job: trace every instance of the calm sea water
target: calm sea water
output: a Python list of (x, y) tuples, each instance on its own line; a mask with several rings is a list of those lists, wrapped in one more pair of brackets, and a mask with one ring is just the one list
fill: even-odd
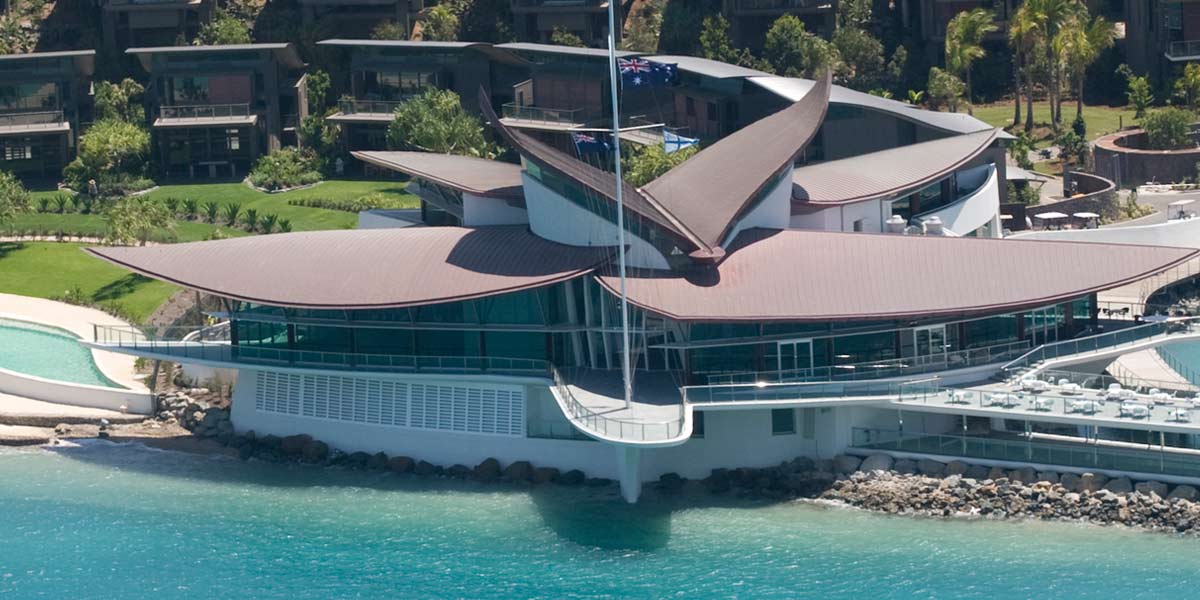
[(554, 488), (525, 489), (249, 463), (98, 442), (82, 446), (52, 449), (0, 449), (0, 596), (20, 598), (559, 598), (580, 596), (605, 598), (724, 597), (759, 598), (1195, 598), (1200, 587), (1200, 540), (1075, 524), (974, 522), (878, 516), (848, 509), (801, 504), (757, 504), (729, 499), (717, 506), (706, 497), (667, 500), (651, 497), (635, 507), (624, 506), (608, 491)]
[(76, 383), (110, 387), (119, 387), (104, 376), (95, 364), (89, 349), (79, 344), (77, 339), (55, 329), (16, 321), (0, 319), (0, 368), (44, 378)]

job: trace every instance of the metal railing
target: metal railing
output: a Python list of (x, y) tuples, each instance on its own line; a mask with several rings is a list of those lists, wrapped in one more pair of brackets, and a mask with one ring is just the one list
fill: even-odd
[(209, 104), (205, 105), (178, 105), (160, 106), (160, 119), (204, 119), (238, 117), (245, 117), (251, 114), (249, 104)]
[(345, 114), (386, 114), (390, 115), (394, 113), (404, 101), (367, 100), (351, 99), (339, 100), (339, 111)]
[(1168, 368), (1193, 385), (1200, 385), (1200, 373), (1185, 361), (1181, 359), (1166, 347), (1161, 346), (1155, 349), (1159, 357)]
[(831, 4), (823, 0), (737, 0), (734, 5), (734, 11), (764, 11), (787, 10), (796, 10), (819, 9), (830, 10)]
[(656, 422), (608, 416), (586, 406), (574, 395), (560, 370), (551, 365), (550, 368), (555, 388), (568, 410), (568, 416), (578, 425), (597, 435), (612, 439), (641, 442), (669, 441), (680, 437), (684, 428), (685, 404), (680, 402), (678, 419), (669, 421)]
[(1200, 318), (1190, 317), (1181, 319), (1172, 319), (1154, 322), (1105, 333), (1041, 345), (1006, 364), (1000, 370), (1001, 378), (1010, 378), (1047, 360), (1068, 356), (1107, 351), (1125, 346), (1130, 346), (1156, 338), (1164, 338), (1173, 334), (1194, 332), (1196, 323)]
[(875, 397), (905, 401), (919, 400), (939, 392), (937, 376), (915, 380), (905, 381), (877, 381), (867, 380), (840, 382), (778, 383), (731, 384), (699, 386), (685, 386), (681, 389), (685, 403), (700, 404), (735, 404), (761, 402), (775, 402), (798, 401), (810, 399), (831, 399)]
[(851, 445), (856, 448), (1051, 465), (1080, 468), (1162, 474), (1191, 477), (1200, 476), (1200, 457), (1183, 455), (1163, 450), (1158, 451), (1115, 448), (1096, 444), (1052, 443), (946, 434), (932, 434), (857, 427), (852, 429)]
[(590, 116), (582, 109), (569, 109), (549, 108), (515, 104), (517, 103), (507, 103), (502, 106), (502, 118), (546, 124), (555, 124), (581, 126), (590, 120)]
[(63, 111), (60, 110), (56, 111), (45, 111), (12, 113), (0, 114), (0, 127), (39, 127), (50, 128), (59, 125), (65, 120)]
[(598, 6), (602, 4), (605, 0), (512, 0), (512, 6), (515, 8), (538, 8), (542, 7), (549, 8), (553, 7), (557, 8), (576, 7), (585, 7)]
[(367, 371), (451, 373), (486, 373), (546, 377), (549, 373), (549, 363), (541, 359), (459, 356), (425, 356), (335, 352), (290, 349), (248, 344), (233, 345), (219, 340), (205, 339), (182, 341), (184, 334), (175, 330), (195, 331), (188, 328), (139, 329), (126, 326), (105, 326), (93, 325), (94, 341), (99, 344), (169, 356), (174, 359), (294, 367)]
[(1027, 339), (1003, 344), (952, 351), (937, 355), (872, 361), (820, 367), (766, 371), (714, 374), (706, 377), (709, 385), (764, 382), (777, 383), (854, 380), (874, 378), (897, 377), (993, 364), (1015, 358), (1029, 351), (1030, 343)]
[(1185, 41), (1179, 41), (1171, 42), (1168, 47), (1166, 53), (1169, 57), (1178, 58), (1200, 56), (1200, 40), (1187, 40)]

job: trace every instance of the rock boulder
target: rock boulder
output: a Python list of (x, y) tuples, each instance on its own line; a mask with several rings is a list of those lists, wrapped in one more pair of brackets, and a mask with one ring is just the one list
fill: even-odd
[(869, 473), (876, 471), (887, 471), (891, 470), (895, 462), (891, 456), (884, 454), (875, 454), (865, 458), (859, 466), (859, 470)]

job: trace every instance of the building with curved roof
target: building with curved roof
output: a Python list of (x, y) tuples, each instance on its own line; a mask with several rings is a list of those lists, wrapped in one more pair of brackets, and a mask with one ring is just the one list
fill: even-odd
[[(294, 233), (166, 246), (89, 249), (95, 255), (142, 274), (221, 298), (216, 317), (229, 320), (229, 340), (206, 341), (207, 330), (180, 341), (98, 330), (95, 346), (160, 359), (237, 370), (234, 427), (272, 435), (310, 434), (340, 448), (412, 456), (440, 464), (523, 461), (619, 479), (624, 497), (636, 500), (642, 482), (670, 472), (701, 478), (714, 468), (775, 465), (799, 455), (822, 457), (877, 442), (887, 426), (938, 435), (962, 433), (966, 417), (1002, 436), (1010, 419), (1036, 420), (1046, 403), (1009, 416), (981, 402), (993, 378), (1018, 381), (1064, 361), (1084, 361), (1144, 339), (1156, 343), (1191, 327), (1171, 319), (1139, 324), (1100, 305), (1099, 294), (1173, 268), (1200, 255), (1192, 248), (997, 240), (1003, 166), (1002, 134), (993, 129), (886, 103), (856, 122), (846, 103), (868, 101), (839, 91), (827, 76), (754, 121), (702, 146), (692, 157), (641, 186), (617, 181), (603, 157), (567, 149), (497, 113), (485, 85), (477, 93), (478, 110), (519, 163), (414, 152), (357, 151), (359, 160), (406, 175), (422, 200), (421, 225), (394, 229)], [(858, 147), (886, 146), (841, 157), (831, 137), (840, 130), (865, 138)], [(1065, 413), (1058, 422), (1111, 428), (1110, 415)], [(622, 345), (622, 288), (629, 303), (630, 346)], [(625, 359), (632, 363), (632, 396), (624, 398), (620, 373)], [(897, 417), (919, 393), (923, 418)], [(898, 137), (900, 121), (934, 133)], [(622, 284), (617, 256), (623, 238), (628, 275)], [(899, 115), (872, 135), (883, 111)], [(624, 209), (625, 236), (618, 229), (618, 198)], [(1187, 427), (1146, 421), (1139, 428)], [(544, 48), (521, 47), (528, 54), (553, 54)], [(710, 66), (679, 61), (693, 72)], [(756, 79), (730, 72), (726, 81)], [(963, 405), (968, 389), (979, 404)]]

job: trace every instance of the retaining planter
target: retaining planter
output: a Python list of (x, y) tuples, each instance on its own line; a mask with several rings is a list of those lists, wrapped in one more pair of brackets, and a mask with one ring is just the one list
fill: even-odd
[(1079, 212), (1093, 212), (1110, 221), (1118, 219), (1120, 212), (1119, 202), (1116, 192), (1116, 183), (1106, 178), (1093, 174), (1077, 171), (1070, 171), (1064, 180), (1068, 184), (1074, 182), (1078, 195), (1055, 202), (1025, 207), (1025, 215), (1031, 218), (1036, 215), (1052, 212), (1057, 212), (1069, 215)]
[(0, 392), (22, 397), (59, 404), (104, 409), (116, 411), (148, 415), (154, 413), (154, 397), (151, 393), (134, 391), (126, 389), (71, 383), (47, 379), (15, 372), (10, 370), (0, 369)]
[(1200, 148), (1191, 148), (1176, 150), (1155, 150), (1141, 149), (1146, 145), (1147, 137), (1143, 129), (1132, 129), (1100, 137), (1096, 140), (1093, 152), (1096, 173), (1122, 187), (1133, 187), (1153, 181), (1171, 183), (1196, 178), (1196, 165), (1200, 160)]

